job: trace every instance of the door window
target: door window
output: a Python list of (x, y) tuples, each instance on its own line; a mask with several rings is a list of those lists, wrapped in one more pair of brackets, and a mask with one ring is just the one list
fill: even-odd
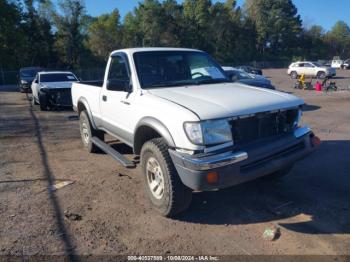
[(128, 65), (125, 58), (117, 54), (117, 56), (112, 57), (108, 77), (108, 84), (107, 89), (117, 91), (125, 91), (128, 86), (129, 86), (130, 82), (130, 76), (128, 70)]

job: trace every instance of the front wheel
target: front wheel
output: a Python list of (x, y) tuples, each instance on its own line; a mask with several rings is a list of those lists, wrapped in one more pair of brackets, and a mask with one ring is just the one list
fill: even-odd
[(170, 156), (168, 152), (168, 147), (163, 138), (157, 138), (149, 141), (144, 144), (141, 151), (141, 166), (147, 194), (153, 206), (157, 212), (166, 217), (171, 217), (187, 209), (191, 203), (192, 197), (192, 191), (184, 185), (178, 175)]
[(48, 109), (49, 103), (47, 97), (45, 93), (39, 92), (38, 97), (39, 95), (39, 102), (41, 111), (47, 111)]
[(297, 79), (298, 77), (298, 75), (296, 71), (292, 71), (290, 75), (292, 79)]

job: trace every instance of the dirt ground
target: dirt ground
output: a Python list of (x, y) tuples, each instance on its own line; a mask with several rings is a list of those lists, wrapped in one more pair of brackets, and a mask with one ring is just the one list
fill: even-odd
[[(78, 129), (78, 121), (73, 111), (60, 110), (51, 112), (41, 112), (37, 106), (32, 107), (26, 95), (19, 93), (16, 87), (0, 87), (0, 255), (68, 254), (89, 255), (93, 254), (116, 255), (226, 255), (287, 254), (350, 255), (350, 91), (331, 92), (327, 94), (293, 89), (293, 81), (288, 78), (284, 70), (265, 70), (264, 72), (278, 88), (302, 97), (306, 103), (304, 119), (324, 142), (317, 152), (296, 164), (289, 176), (278, 182), (255, 181), (217, 192), (195, 193), (189, 210), (174, 219), (166, 219), (152, 212), (144, 191), (139, 167), (131, 170), (125, 169), (105, 154), (89, 154), (83, 150)], [(281, 234), (276, 241), (267, 241), (262, 238), (264, 230), (272, 225), (279, 226)], [(350, 84), (350, 71), (339, 71), (337, 79), (338, 87), (347, 88)], [(63, 181), (73, 181), (74, 183), (54, 191), (51, 186)], [(131, 152), (122, 145), (116, 145), (127, 154)]]

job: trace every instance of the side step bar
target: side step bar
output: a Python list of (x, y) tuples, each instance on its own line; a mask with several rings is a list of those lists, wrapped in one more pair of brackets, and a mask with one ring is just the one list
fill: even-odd
[(108, 154), (117, 161), (125, 167), (129, 168), (133, 168), (136, 166), (135, 163), (125, 158), (125, 157), (110, 146), (97, 137), (93, 137), (92, 136), (91, 141), (103, 151)]

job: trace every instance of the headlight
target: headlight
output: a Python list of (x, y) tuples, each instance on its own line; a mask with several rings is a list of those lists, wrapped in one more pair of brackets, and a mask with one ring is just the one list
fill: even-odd
[(24, 80), (21, 80), (21, 84), (28, 84), (28, 82)]
[(193, 122), (188, 122), (184, 124), (184, 128), (187, 135), (191, 142), (198, 145), (210, 145), (224, 143), (232, 141), (232, 136), (231, 127), (227, 120), (211, 120), (213, 121)]

